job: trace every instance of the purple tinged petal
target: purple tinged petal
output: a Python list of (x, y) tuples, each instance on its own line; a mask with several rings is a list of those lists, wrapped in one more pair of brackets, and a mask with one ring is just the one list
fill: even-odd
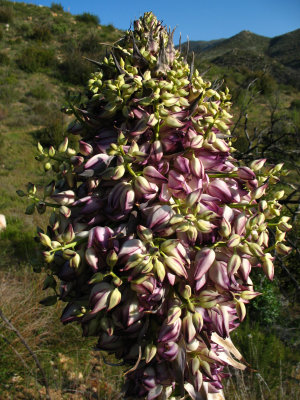
[(240, 236), (245, 232), (245, 227), (247, 222), (247, 218), (245, 214), (243, 213), (239, 213), (237, 217), (235, 218), (234, 223), (234, 229), (236, 234)]
[(165, 177), (160, 173), (152, 166), (148, 166), (144, 168), (143, 173), (144, 176), (149, 182), (158, 184), (167, 183), (168, 181), (166, 177)]
[(93, 147), (88, 143), (87, 143), (82, 140), (80, 140), (79, 143), (79, 149), (80, 153), (84, 155), (84, 156), (88, 156), (92, 154), (93, 150)]
[(175, 323), (171, 325), (163, 324), (160, 330), (158, 337), (158, 342), (168, 342), (173, 341), (175, 342), (178, 338), (180, 334), (182, 322), (179, 318)]
[(192, 206), (200, 201), (203, 190), (202, 189), (198, 189), (194, 191), (190, 193), (189, 193), (186, 199), (186, 203), (188, 207), (192, 207)]
[(191, 143), (190, 141), (190, 146), (188, 146), (192, 149), (198, 149), (202, 148), (204, 140), (203, 136), (201, 135), (197, 135), (196, 137), (192, 138)]
[(162, 358), (169, 361), (173, 361), (177, 356), (178, 352), (178, 344), (172, 341), (167, 341), (169, 342), (162, 342), (158, 344), (157, 351), (158, 355)]
[(174, 214), (174, 212), (171, 207), (167, 205), (162, 205), (164, 206), (155, 206), (148, 209), (150, 213), (149, 214), (147, 220), (147, 226), (154, 231), (161, 229), (166, 226), (169, 221)]
[(156, 163), (159, 163), (161, 159), (163, 156), (163, 150), (162, 145), (160, 141), (156, 140), (153, 144), (151, 148), (150, 155), (151, 160)]
[(125, 242), (121, 248), (119, 253), (118, 256), (119, 262), (123, 264), (127, 262), (130, 256), (134, 254), (140, 254), (146, 251), (145, 247), (142, 242), (138, 239), (130, 239)]
[(108, 227), (95, 227), (94, 230), (94, 235), (93, 240), (94, 238), (94, 244), (99, 245), (102, 250), (108, 250), (109, 238), (110, 240), (114, 233), (112, 229)]
[(207, 280), (206, 275), (207, 274), (203, 275), (200, 279), (195, 282), (195, 289), (197, 292), (205, 285)]
[(187, 271), (186, 270), (183, 264), (176, 258), (172, 256), (169, 256), (164, 258), (164, 262), (165, 264), (171, 272), (180, 277), (185, 277), (183, 278), (188, 279)]
[(93, 247), (89, 247), (86, 251), (85, 254), (85, 258), (87, 262), (92, 268), (94, 272), (98, 271), (98, 258), (96, 254), (95, 250)]
[(215, 179), (208, 185), (207, 189), (207, 193), (218, 198), (221, 202), (228, 203), (232, 201), (232, 195), (230, 190), (228, 186), (223, 180), (219, 179)]
[(238, 169), (237, 174), (240, 179), (245, 180), (252, 180), (256, 179), (256, 175), (255, 174), (250, 168), (244, 166), (239, 168)]
[(188, 159), (184, 157), (180, 156), (176, 158), (174, 163), (174, 167), (182, 173), (187, 174), (191, 173), (190, 172), (189, 159)]
[(173, 286), (174, 286), (176, 280), (176, 276), (173, 274), (169, 272), (167, 272), (167, 278), (169, 282), (170, 285)]
[(266, 158), (262, 158), (264, 159), (258, 159), (253, 161), (250, 166), (253, 171), (257, 171), (261, 169), (265, 163), (266, 162)]
[(214, 250), (213, 250), (209, 248), (205, 248), (197, 252), (197, 254), (195, 260), (195, 272), (194, 277), (196, 281), (200, 280), (203, 276), (210, 268), (214, 262), (216, 256)]
[(226, 263), (225, 263), (221, 261), (215, 261), (209, 270), (208, 274), (210, 279), (216, 284), (220, 286), (222, 288), (226, 290), (230, 289), (230, 285), (229, 278), (227, 272)]
[(72, 204), (75, 200), (75, 193), (71, 190), (65, 190), (67, 191), (63, 191), (56, 193), (52, 194), (51, 198), (59, 204), (63, 206), (67, 206)]
[(187, 313), (189, 314), (183, 318), (182, 325), (182, 329), (185, 340), (187, 343), (191, 343), (194, 338), (195, 338), (196, 334), (196, 330), (194, 325), (193, 322), (192, 314), (191, 313)]
[(76, 304), (72, 303), (69, 303), (64, 309), (62, 315), (60, 319), (63, 324), (67, 324), (67, 323), (75, 321), (79, 319), (81, 318), (79, 317), (75, 316), (81, 313), (80, 307), (81, 309), (81, 307)]
[(85, 165), (85, 169), (89, 169), (98, 170), (98, 169), (107, 167), (110, 163), (113, 158), (113, 156), (110, 156), (104, 153), (100, 153), (102, 154), (97, 154), (92, 157), (87, 161)]
[(159, 201), (166, 202), (168, 202), (172, 196), (172, 193), (168, 190), (168, 186), (167, 184), (163, 184), (161, 188), (161, 190), (159, 196)]
[(159, 384), (158, 385), (149, 391), (147, 396), (147, 400), (153, 400), (158, 397), (161, 393), (163, 389), (163, 385)]
[(156, 193), (158, 189), (156, 185), (151, 185), (145, 177), (139, 176), (135, 178), (134, 183), (134, 188), (136, 192), (137, 195), (141, 195), (154, 194)]
[(125, 214), (129, 213), (132, 209), (134, 205), (135, 199), (135, 193), (131, 185), (128, 184), (124, 189), (121, 194), (120, 199), (120, 205), (121, 209)]
[(205, 172), (203, 164), (199, 158), (196, 158), (194, 155), (190, 161), (190, 165), (191, 173), (197, 177), (198, 178), (204, 178)]

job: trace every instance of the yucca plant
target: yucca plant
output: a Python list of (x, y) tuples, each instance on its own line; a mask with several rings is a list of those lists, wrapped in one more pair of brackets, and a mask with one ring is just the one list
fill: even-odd
[[(47, 274), (43, 288), (53, 288), (56, 293), (41, 302), (47, 305), (54, 304), (58, 299), (67, 303), (61, 318), (63, 323), (76, 322), (81, 324), (84, 336), (98, 336), (97, 348), (114, 355), (126, 368), (125, 396), (133, 398), (163, 399), (189, 396), (193, 399), (206, 399), (213, 393), (222, 394), (223, 369), (227, 364), (245, 370), (246, 364), (230, 340), (230, 334), (245, 317), (247, 303), (260, 293), (255, 292), (250, 276), (252, 267), (260, 268), (273, 280), (274, 271), (272, 250), (286, 254), (290, 249), (282, 243), (289, 226), (287, 217), (280, 217), (282, 190), (268, 199), (268, 186), (277, 182), (282, 165), (265, 166), (266, 159), (257, 160), (247, 167), (234, 159), (230, 136), (230, 95), (227, 88), (223, 91), (215, 90), (173, 45), (173, 32), (167, 31), (150, 11), (135, 22), (133, 31), (128, 31), (123, 39), (111, 46), (111, 52), (102, 62), (92, 61), (98, 69), (88, 82), (88, 98), (83, 104), (64, 109), (77, 118), (69, 128), (69, 134), (80, 135), (79, 153), (69, 147), (67, 138), (58, 148), (45, 149), (39, 144), (39, 160), (44, 163), (45, 170), (57, 172), (57, 179), (46, 185), (42, 199), (38, 197), (34, 185), (28, 184), (28, 196), (32, 201), (26, 212), (44, 212), (47, 206), (53, 209), (47, 231), (38, 230)], [(276, 242), (269, 246), (268, 228), (271, 224), (276, 230)]]

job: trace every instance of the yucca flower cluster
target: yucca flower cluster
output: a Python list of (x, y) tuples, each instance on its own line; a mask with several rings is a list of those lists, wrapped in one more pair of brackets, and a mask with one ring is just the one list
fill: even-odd
[[(221, 393), (224, 366), (229, 365), (242, 369), (246, 368), (241, 356), (230, 340), (230, 334), (245, 317), (247, 303), (260, 293), (254, 291), (250, 275), (252, 267), (262, 268), (268, 278), (273, 279), (274, 271), (272, 250), (286, 254), (290, 249), (282, 243), (289, 226), (287, 217), (280, 217), (282, 191), (273, 191), (270, 200), (266, 194), (269, 186), (277, 182), (282, 165), (265, 166), (265, 159), (256, 160), (249, 166), (242, 166), (234, 159), (230, 136), (230, 96), (227, 89), (223, 92), (214, 89), (173, 45), (173, 32), (167, 31), (151, 12), (134, 22), (134, 29), (112, 47), (110, 55), (101, 63), (93, 61), (101, 68), (88, 81), (88, 100), (79, 107), (70, 107), (77, 119), (69, 128), (70, 133), (81, 135), (78, 154), (69, 147), (67, 138), (57, 149), (38, 146), (45, 170), (54, 170), (59, 178), (45, 187), (43, 200), (37, 197), (35, 185), (28, 185), (28, 195), (33, 201), (26, 213), (43, 212), (47, 206), (53, 209), (47, 232), (38, 232), (48, 273), (44, 286), (56, 289), (56, 280), (60, 280), (60, 291), (44, 300), (44, 304), (53, 304), (58, 299), (68, 303), (61, 317), (63, 323), (78, 321), (82, 326), (84, 336), (99, 336), (97, 348), (115, 355), (127, 368), (125, 391), (127, 398), (166, 399), (188, 394), (192, 399), (207, 399), (210, 393)], [(268, 231), (270, 224), (276, 231), (276, 239), (270, 247)]]

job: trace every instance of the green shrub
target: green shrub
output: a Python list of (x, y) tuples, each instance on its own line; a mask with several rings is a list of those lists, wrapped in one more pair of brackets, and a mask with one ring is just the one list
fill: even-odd
[(12, 22), (13, 18), (13, 11), (11, 6), (5, 5), (0, 5), (0, 23), (8, 23)]
[(76, 21), (85, 23), (89, 24), (98, 25), (100, 24), (100, 20), (98, 16), (88, 13), (82, 13), (84, 14), (76, 15), (75, 17)]
[(10, 59), (8, 55), (5, 51), (0, 51), (0, 65), (8, 65), (10, 61)]
[(280, 314), (281, 308), (280, 298), (280, 294), (278, 286), (273, 283), (275, 282), (270, 282), (267, 278), (260, 273), (258, 277), (253, 274), (256, 291), (263, 293), (261, 296), (259, 296), (252, 301), (249, 306), (249, 313), (252, 320), (258, 322), (262, 326), (266, 327), (278, 322)]
[(52, 2), (51, 5), (51, 7), (50, 7), (53, 12), (62, 12), (64, 11), (63, 6), (59, 3)]
[(4, 35), (2, 27), (0, 25), (0, 40), (2, 40)]
[(97, 30), (92, 30), (84, 37), (79, 45), (82, 52), (91, 53), (95, 54), (96, 53), (100, 51), (102, 47), (99, 42), (100, 42), (100, 39), (99, 34)]
[(54, 23), (52, 26), (52, 30), (53, 34), (57, 35), (61, 35), (65, 34), (68, 30), (69, 29), (69, 25), (67, 23), (63, 22), (57, 22), (59, 23)]
[(88, 79), (90, 74), (94, 69), (91, 64), (91, 63), (84, 59), (81, 52), (75, 50), (71, 53), (68, 56), (59, 66), (60, 73), (58, 77), (63, 79), (65, 81), (75, 84), (85, 84)]
[(17, 257), (23, 261), (28, 261), (30, 257), (34, 250), (35, 245), (32, 239), (32, 233), (24, 230), (24, 226), (23, 222), (19, 219), (14, 217), (7, 217), (7, 226), (6, 230), (1, 233), (1, 242), (0, 247), (2, 255), (12, 255)]
[(300, 110), (300, 100), (298, 99), (296, 99), (292, 101), (290, 107), (291, 109)]
[(53, 65), (55, 60), (54, 50), (43, 47), (36, 45), (26, 47), (22, 52), (20, 56), (17, 61), (19, 67), (27, 72), (35, 72), (43, 68)]
[(52, 36), (51, 27), (46, 23), (39, 23), (35, 25), (34, 25), (32, 33), (29, 38), (40, 41), (45, 42), (50, 40)]
[(33, 97), (39, 100), (45, 100), (49, 98), (49, 88), (42, 84), (39, 84), (35, 86), (31, 88), (31, 89), (28, 93), (28, 95)]
[(62, 115), (55, 113), (50, 116), (45, 127), (35, 132), (34, 131), (34, 136), (37, 141), (41, 143), (45, 147), (50, 147), (52, 144), (55, 148), (62, 142), (65, 136), (66, 131), (66, 127)]

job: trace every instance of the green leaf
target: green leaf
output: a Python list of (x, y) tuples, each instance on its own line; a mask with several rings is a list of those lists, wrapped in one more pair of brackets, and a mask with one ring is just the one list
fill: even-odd
[(29, 205), (26, 209), (25, 214), (30, 215), (32, 215), (34, 213), (35, 209), (35, 204), (33, 203)]
[(49, 296), (40, 301), (39, 303), (45, 306), (51, 306), (55, 304), (56, 304), (57, 300), (57, 296), (55, 295), (53, 296)]
[(54, 277), (52, 276), (54, 275), (47, 275), (47, 276), (44, 281), (43, 286), (43, 290), (46, 290), (48, 288), (52, 288), (54, 289), (56, 287), (57, 283)]

